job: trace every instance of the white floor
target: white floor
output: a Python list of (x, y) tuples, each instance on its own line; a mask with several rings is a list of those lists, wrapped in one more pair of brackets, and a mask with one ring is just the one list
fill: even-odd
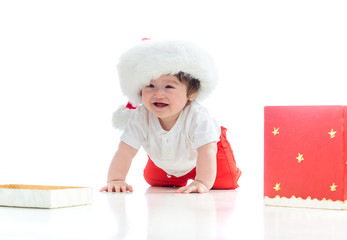
[(41, 209), (35, 209), (0, 207), (0, 239), (93, 239), (192, 239), (313, 239), (317, 240), (322, 239), (347, 239), (347, 211), (268, 207), (262, 205), (262, 190), (258, 186), (262, 183), (257, 183), (255, 189), (245, 184), (235, 191), (213, 190), (206, 194), (174, 194), (172, 188), (161, 188), (149, 187), (142, 178), (131, 179), (134, 189), (134, 193), (98, 193), (100, 185), (95, 179), (90, 178), (94, 191), (95, 199), (92, 205), (49, 210)]

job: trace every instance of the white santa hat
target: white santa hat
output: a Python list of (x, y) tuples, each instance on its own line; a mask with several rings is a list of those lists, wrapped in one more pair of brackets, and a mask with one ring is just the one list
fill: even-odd
[[(140, 93), (143, 88), (148, 85), (152, 79), (156, 79), (163, 75), (174, 75), (183, 72), (200, 81), (200, 88), (195, 99), (198, 101), (202, 101), (213, 91), (217, 84), (218, 79), (216, 66), (211, 56), (205, 50), (198, 46), (189, 42), (174, 40), (156, 41), (151, 40), (142, 42), (124, 53), (119, 59), (118, 70), (120, 83), (122, 92), (129, 100), (132, 105), (137, 105), (141, 104), (142, 100)], [(114, 127), (122, 129), (125, 125), (129, 116), (131, 115), (129, 108), (120, 107), (113, 115), (113, 121)]]

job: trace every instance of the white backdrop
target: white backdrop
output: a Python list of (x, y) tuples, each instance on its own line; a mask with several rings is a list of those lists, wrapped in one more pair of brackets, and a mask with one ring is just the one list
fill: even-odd
[[(211, 97), (203, 103), (221, 124), (229, 128), (228, 135), (243, 175), (240, 183), (250, 187), (256, 181), (261, 189), (263, 158), (263, 107), (267, 105), (306, 105), (329, 104), (342, 105), (347, 104), (346, 88), (347, 74), (347, 4), (343, 1), (324, 0), (258, 1), (191, 1), (117, 1), (34, 0), (30, 1), (0, 1), (0, 183), (63, 183), (68, 176), (71, 184), (82, 183), (91, 176), (98, 176), (95, 181), (103, 182), (106, 177), (108, 166), (118, 144), (119, 133), (111, 127), (111, 115), (116, 108), (127, 101), (120, 92), (115, 68), (119, 54), (145, 37), (156, 39), (179, 39), (197, 42), (208, 50), (215, 57), (220, 73), (218, 87)], [(143, 152), (134, 161), (134, 169), (129, 174), (141, 174), (141, 169), (146, 160)]]

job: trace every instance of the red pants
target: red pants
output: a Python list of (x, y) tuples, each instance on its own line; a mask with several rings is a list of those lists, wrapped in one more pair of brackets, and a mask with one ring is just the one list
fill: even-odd
[[(221, 133), (220, 140), (217, 144), (217, 172), (216, 178), (212, 189), (234, 189), (238, 188), (238, 180), (242, 172), (237, 168), (236, 164), (231, 147), (226, 137), (226, 133), (227, 129), (221, 126)], [(196, 175), (196, 170), (195, 168), (187, 174), (180, 177), (170, 176), (163, 170), (155, 165), (151, 159), (149, 158), (146, 166), (144, 170), (144, 177), (148, 184), (152, 186), (172, 186), (181, 187), (186, 185), (188, 180), (194, 180)]]

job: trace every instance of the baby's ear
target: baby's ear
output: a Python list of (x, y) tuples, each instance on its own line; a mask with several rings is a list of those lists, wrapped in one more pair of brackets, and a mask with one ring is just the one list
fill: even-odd
[(193, 101), (195, 98), (197, 94), (197, 92), (190, 94), (190, 96), (188, 96), (188, 100), (191, 101)]

